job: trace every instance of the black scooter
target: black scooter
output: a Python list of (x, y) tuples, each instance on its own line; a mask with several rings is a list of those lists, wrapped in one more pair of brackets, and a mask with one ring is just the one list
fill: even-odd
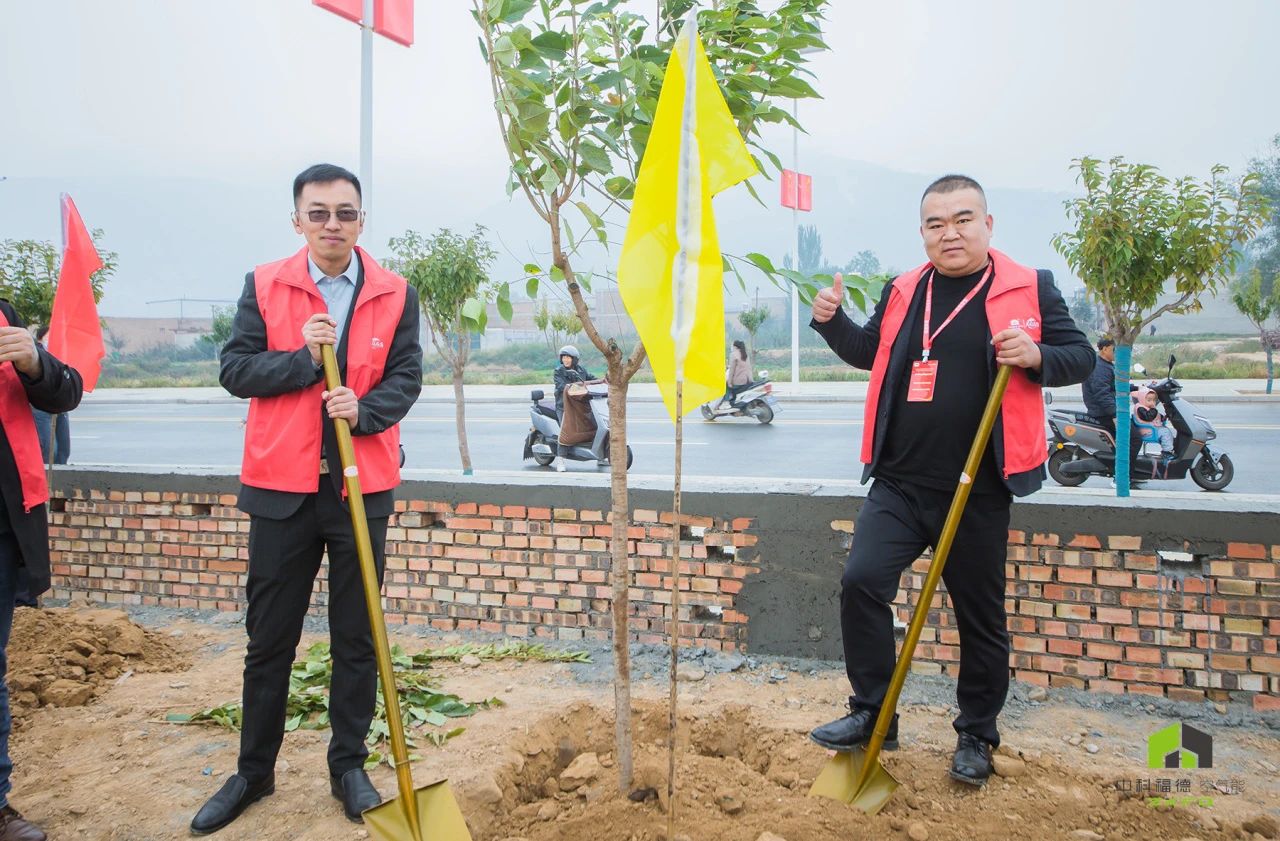
[[(1175, 432), (1174, 454), (1171, 459), (1145, 455), (1141, 451), (1131, 467), (1131, 475), (1137, 480), (1180, 480), (1188, 476), (1204, 490), (1221, 491), (1233, 480), (1234, 465), (1226, 453), (1211, 450), (1207, 443), (1216, 439), (1216, 431), (1208, 419), (1196, 413), (1194, 405), (1177, 396), (1183, 387), (1171, 377), (1176, 358), (1170, 355), (1168, 376), (1151, 386), (1164, 408), (1167, 420)], [(1057, 410), (1051, 410), (1046, 418), (1052, 434), (1049, 446), (1048, 473), (1055, 481), (1064, 486), (1079, 486), (1091, 476), (1113, 477), (1115, 469), (1115, 440), (1110, 426), (1085, 413)], [(1142, 434), (1144, 443), (1157, 440), (1153, 428), (1134, 425), (1131, 434)]]

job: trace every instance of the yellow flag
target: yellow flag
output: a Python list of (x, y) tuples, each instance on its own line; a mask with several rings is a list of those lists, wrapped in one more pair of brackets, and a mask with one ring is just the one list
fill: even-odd
[(633, 203), (618, 269), (619, 292), (643, 342), (668, 411), (675, 418), (675, 383), (683, 379), (685, 412), (725, 393), (724, 313), (722, 287), (722, 260), (710, 197), (758, 172), (714, 78), (691, 15), (681, 32), (667, 66), (653, 125), (638, 175)]

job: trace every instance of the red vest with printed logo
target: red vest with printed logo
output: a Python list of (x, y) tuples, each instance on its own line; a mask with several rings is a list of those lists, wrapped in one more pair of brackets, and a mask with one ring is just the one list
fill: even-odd
[[(273, 397), (252, 398), (247, 422), (241, 480), (248, 486), (271, 490), (309, 493), (318, 491), (323, 423), (330, 422), (323, 415), (320, 398), (325, 386), (322, 380), (309, 387)], [(365, 251), (356, 248), (365, 275), (346, 328), (346, 384), (360, 399), (380, 382), (406, 298), (406, 280), (380, 267)], [(268, 351), (294, 352), (303, 347), (302, 326), (314, 314), (328, 309), (308, 270), (308, 250), (304, 248), (290, 258), (255, 268), (254, 279), (258, 307), (266, 326)], [(399, 425), (377, 434), (352, 437), (362, 490), (367, 493), (389, 490), (399, 483)]]
[[(26, 512), (48, 501), (48, 490), (39, 440), (30, 404), (18, 373), (12, 364), (0, 364), (0, 420), (12, 451), (19, 474), (23, 499), (23, 508)], [(0, 310), (0, 327), (10, 326), (5, 314)]]
[[(1001, 405), (1002, 440), (997, 443), (1003, 453), (1003, 478), (1037, 468), (1045, 461), (1047, 452), (1044, 430), (1044, 409), (1040, 386), (1030, 380), (1024, 369), (1014, 369)], [(994, 248), (990, 253), (994, 266), (994, 275), (985, 306), (991, 336), (1011, 326), (1020, 328), (1038, 343), (1041, 338), (1037, 270), (1018, 264)], [(878, 405), (894, 342), (905, 320), (920, 279), (931, 264), (927, 263), (900, 276), (893, 282), (880, 325), (879, 342), (871, 373), (864, 413), (864, 428), (861, 461), (869, 465), (873, 459)]]

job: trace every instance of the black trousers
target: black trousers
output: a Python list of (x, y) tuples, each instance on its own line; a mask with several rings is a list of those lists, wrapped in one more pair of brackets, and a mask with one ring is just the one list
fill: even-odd
[[(858, 516), (851, 549), (842, 577), (841, 618), (847, 673), (854, 692), (853, 706), (878, 712), (888, 690), (896, 659), (891, 603), (897, 591), (903, 571), (939, 539), (953, 493), (877, 478)], [(958, 732), (970, 732), (997, 746), (1000, 742), (996, 720), (1004, 704), (1009, 686), (1009, 639), (1004, 601), (1010, 497), (1002, 495), (970, 496), (942, 576), (956, 616), (961, 652), (957, 697), (960, 714), (953, 725)]]
[[(238, 772), (252, 782), (272, 774), (283, 737), (290, 675), (316, 576), (326, 548), (329, 556), (328, 611), (333, 662), (329, 706), (332, 734), (328, 754), (329, 773), (339, 775), (362, 766), (368, 753), (365, 743), (376, 703), (377, 674), (371, 633), (349, 511), (343, 505), (332, 483), (323, 476), (318, 493), (307, 496), (295, 514), (280, 520), (251, 516), (246, 626), (249, 638), (243, 678), (243, 717)], [(384, 572), (387, 517), (368, 519), (380, 583)]]

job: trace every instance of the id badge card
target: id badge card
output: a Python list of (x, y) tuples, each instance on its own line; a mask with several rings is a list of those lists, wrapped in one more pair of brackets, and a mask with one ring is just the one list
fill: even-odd
[(907, 402), (932, 402), (938, 364), (937, 360), (923, 360), (921, 361), (913, 361), (907, 397)]

